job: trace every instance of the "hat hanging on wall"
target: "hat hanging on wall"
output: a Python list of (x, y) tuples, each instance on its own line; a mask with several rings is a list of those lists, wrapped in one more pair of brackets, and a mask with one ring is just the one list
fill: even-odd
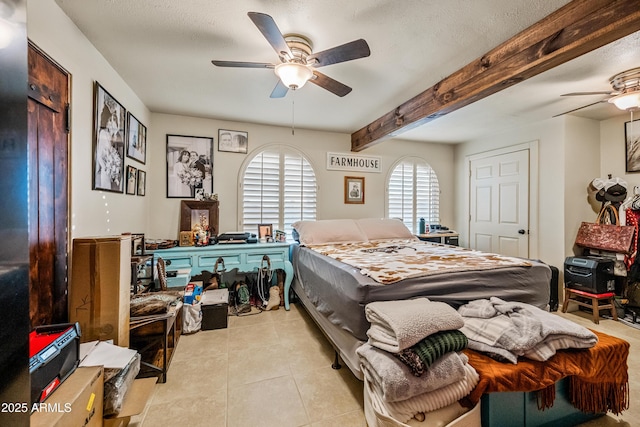
[(603, 202), (608, 201), (613, 203), (617, 202), (621, 202), (625, 200), (627, 196), (627, 182), (618, 177), (613, 178), (610, 174), (607, 179), (596, 178), (592, 181), (591, 185), (598, 190), (596, 196), (596, 200)]

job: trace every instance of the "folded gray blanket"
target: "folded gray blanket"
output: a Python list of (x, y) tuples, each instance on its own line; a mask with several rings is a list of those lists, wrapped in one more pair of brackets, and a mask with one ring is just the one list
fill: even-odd
[(464, 365), (468, 362), (467, 356), (461, 353), (451, 352), (444, 355), (434, 362), (426, 372), (420, 377), (413, 376), (405, 365), (392, 354), (381, 350), (365, 343), (356, 350), (359, 357), (362, 367), (367, 369), (371, 376), (371, 380), (375, 383), (380, 391), (382, 399), (388, 402), (395, 402), (408, 399), (424, 393), (441, 388), (463, 379), (465, 375)]
[(589, 330), (573, 322), (525, 303), (513, 302), (507, 302), (495, 297), (488, 300), (476, 300), (462, 306), (458, 310), (464, 319), (465, 325), (460, 329), (469, 339), (469, 347), (478, 350), (482, 347), (487, 346), (512, 352), (514, 356), (510, 358), (502, 351), (493, 351), (515, 363), (519, 355), (536, 360), (543, 361), (554, 355), (558, 349), (571, 348), (589, 348), (597, 344), (597, 337)]
[(429, 301), (426, 297), (417, 299), (373, 302), (366, 305), (364, 314), (371, 325), (367, 332), (369, 344), (392, 353), (397, 353), (412, 346), (431, 334), (441, 331), (460, 329), (464, 324), (463, 318), (451, 307), (445, 303)]

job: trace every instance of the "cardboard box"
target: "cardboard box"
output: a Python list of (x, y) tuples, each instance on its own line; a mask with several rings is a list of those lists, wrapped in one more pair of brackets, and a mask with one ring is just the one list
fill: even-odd
[(157, 378), (146, 378), (135, 380), (125, 396), (122, 408), (117, 417), (103, 418), (103, 427), (126, 427), (129, 423), (132, 416), (140, 414), (144, 409), (154, 390)]
[(50, 395), (47, 401), (32, 407), (38, 409), (30, 415), (30, 426), (35, 427), (101, 427), (103, 422), (103, 367), (79, 367)]
[(78, 322), (82, 333), (81, 342), (97, 340), (103, 341), (113, 339), (114, 344), (125, 347), (129, 347), (129, 328), (131, 269), (131, 235), (73, 239), (71, 280), (68, 297), (69, 303), (69, 317), (71, 322)]

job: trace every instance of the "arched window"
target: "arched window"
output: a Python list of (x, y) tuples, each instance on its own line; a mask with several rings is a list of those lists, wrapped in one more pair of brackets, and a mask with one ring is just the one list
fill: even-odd
[(420, 158), (410, 157), (401, 160), (396, 164), (388, 178), (387, 189), (387, 217), (392, 218), (400, 218), (415, 234), (419, 231), (418, 226), (420, 218), (425, 218), (426, 224), (440, 224), (439, 209), (439, 186), (437, 177), (434, 171), (426, 161)]
[(314, 171), (310, 163), (302, 153), (294, 148), (286, 146), (269, 146), (255, 155), (248, 163), (242, 174), (241, 187), (242, 199), (241, 203), (242, 227), (244, 231), (256, 233), (258, 228), (258, 224), (272, 224), (274, 229), (284, 230), (291, 238), (292, 223), (299, 220), (316, 220), (317, 185)]

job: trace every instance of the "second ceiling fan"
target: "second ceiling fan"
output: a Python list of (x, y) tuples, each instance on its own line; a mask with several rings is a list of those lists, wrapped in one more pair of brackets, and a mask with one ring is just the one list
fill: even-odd
[(618, 108), (622, 110), (638, 110), (640, 107), (640, 67), (621, 72), (611, 77), (609, 80), (613, 90), (609, 91), (577, 92), (562, 94), (561, 96), (607, 95), (608, 97), (592, 103), (552, 116), (555, 117), (570, 113), (598, 104), (607, 102), (613, 104)]
[(280, 79), (271, 94), (270, 98), (281, 98), (285, 96), (289, 89), (295, 90), (300, 88), (308, 81), (333, 93), (341, 98), (351, 92), (352, 88), (321, 73), (316, 69), (325, 66), (370, 56), (370, 49), (365, 39), (360, 39), (316, 53), (313, 52), (311, 40), (298, 34), (282, 34), (271, 16), (263, 13), (250, 12), (247, 14), (279, 56), (280, 64), (249, 62), (212, 60), (213, 65), (221, 67), (252, 68), (273, 68)]

